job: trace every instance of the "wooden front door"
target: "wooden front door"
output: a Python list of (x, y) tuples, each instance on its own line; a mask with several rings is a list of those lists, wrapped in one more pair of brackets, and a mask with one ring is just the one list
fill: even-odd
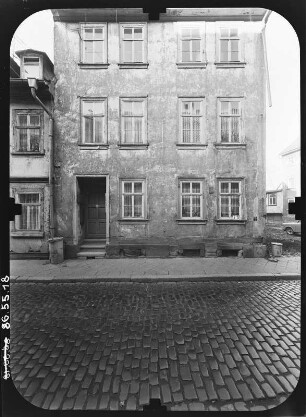
[(103, 190), (95, 188), (90, 189), (92, 190), (88, 190), (87, 198), (86, 211), (86, 238), (106, 238), (106, 222), (105, 199), (105, 195)]

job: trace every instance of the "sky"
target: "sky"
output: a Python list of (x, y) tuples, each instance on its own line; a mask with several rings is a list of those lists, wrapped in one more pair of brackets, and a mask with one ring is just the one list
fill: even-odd
[[(279, 14), (272, 12), (269, 18), (266, 28), (266, 39), (272, 103), (272, 108), (267, 105), (266, 114), (266, 157), (267, 165), (266, 186), (268, 190), (277, 188), (281, 182), (282, 168), (279, 153), (297, 139), (300, 139), (300, 80), (299, 43), (296, 33), (288, 21)], [(13, 50), (30, 48), (45, 51), (51, 60), (54, 61), (53, 46), (53, 18), (50, 10), (44, 10), (29, 17), (19, 26), (15, 33), (12, 43)]]

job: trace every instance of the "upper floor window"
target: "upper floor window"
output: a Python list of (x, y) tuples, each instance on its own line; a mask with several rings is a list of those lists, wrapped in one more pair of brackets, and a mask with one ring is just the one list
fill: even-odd
[(15, 152), (31, 152), (38, 153), (42, 151), (42, 126), (43, 116), (42, 111), (38, 110), (15, 110), (15, 119), (14, 123), (15, 131)]
[(87, 144), (103, 144), (107, 143), (106, 122), (106, 99), (82, 99), (82, 143)]
[(81, 39), (82, 45), (81, 49), (82, 57), (82, 63), (87, 64), (102, 64), (107, 62), (107, 28), (106, 24), (81, 24)]
[(41, 78), (40, 59), (39, 57), (32, 57), (24, 56), (23, 59), (23, 71), (24, 77), (22, 78), (34, 78), (39, 79)]
[(121, 24), (120, 28), (121, 44), (121, 57), (120, 62), (123, 64), (141, 64), (146, 63), (147, 59), (147, 37), (146, 32), (147, 28), (145, 24)]
[(268, 204), (269, 206), (273, 206), (277, 205), (277, 195), (275, 194), (268, 194)]
[(242, 195), (241, 185), (241, 181), (231, 181), (220, 180), (219, 183), (219, 219), (233, 219), (237, 220), (242, 218), (242, 203), (241, 199)]
[(219, 39), (220, 45), (219, 44), (220, 51), (220, 62), (240, 62), (240, 40), (237, 27), (221, 27), (220, 30), (220, 41)]
[(181, 98), (180, 101), (180, 142), (185, 143), (196, 144), (202, 142), (203, 132), (203, 108), (204, 106), (203, 99), (197, 98)]
[(146, 135), (146, 99), (142, 98), (121, 98), (121, 144), (144, 144), (147, 142)]
[(204, 37), (203, 22), (202, 25), (203, 26), (191, 24), (185, 24), (179, 27), (178, 36), (178, 59), (177, 66), (183, 68), (205, 67), (207, 65), (204, 61)]
[(186, 27), (181, 29), (181, 56), (180, 62), (201, 62), (201, 36), (199, 27)]
[(242, 143), (241, 114), (241, 99), (231, 98), (220, 98), (219, 101), (219, 112), (220, 134), (220, 139), (221, 143)]
[(17, 192), (16, 195), (18, 203), (22, 205), (22, 213), (20, 216), (16, 216), (15, 225), (15, 229), (19, 231), (23, 230), (30, 231), (39, 231), (41, 228), (41, 194), (37, 192)]
[(203, 216), (203, 188), (202, 181), (191, 180), (180, 180), (180, 219), (201, 219)]

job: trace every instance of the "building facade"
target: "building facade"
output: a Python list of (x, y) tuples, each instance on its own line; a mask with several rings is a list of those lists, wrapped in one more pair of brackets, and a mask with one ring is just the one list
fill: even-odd
[(10, 253), (12, 258), (48, 258), (48, 239), (50, 235), (50, 183), (49, 179), (50, 161), (50, 125), (49, 116), (40, 104), (33, 96), (27, 78), (32, 78), (36, 80), (35, 89), (37, 96), (51, 112), (53, 105), (53, 93), (51, 88), (53, 76), (53, 65), (46, 53), (29, 49), (16, 52), (20, 59), (20, 66), (11, 57), (10, 86), (10, 192), (15, 201), (22, 205), (22, 215), (15, 217), (15, 221), (10, 222)]
[(283, 181), (288, 189), (291, 190), (291, 194), (294, 193), (294, 196), (301, 196), (301, 181), (300, 177), (301, 173), (300, 169), (301, 163), (300, 144), (300, 140), (295, 140), (286, 148), (280, 153), (282, 163)]
[(265, 218), (265, 98), (266, 78), (263, 36), (265, 9), (169, 9), (153, 22), (141, 9), (63, 9), (52, 11), (55, 24), (55, 46), (54, 71), (57, 81), (55, 85), (55, 145), (54, 164), (55, 186), (55, 219), (56, 235), (64, 237), (66, 257), (103, 255), (105, 247), (107, 257), (134, 254), (152, 256), (174, 256), (194, 251), (203, 256), (216, 256), (224, 250), (242, 250), (244, 245), (262, 241)]

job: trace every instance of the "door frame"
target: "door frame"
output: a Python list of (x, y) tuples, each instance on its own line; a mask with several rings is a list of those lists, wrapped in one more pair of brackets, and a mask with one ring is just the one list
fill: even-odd
[(78, 213), (77, 190), (77, 184), (79, 178), (84, 178), (88, 179), (93, 178), (105, 178), (106, 182), (105, 202), (106, 220), (106, 244), (109, 244), (109, 174), (74, 174), (75, 178), (74, 185), (74, 204), (73, 215), (74, 219), (73, 224), (73, 236), (74, 244), (76, 245), (80, 243), (80, 236), (77, 235), (79, 221), (80, 221)]

